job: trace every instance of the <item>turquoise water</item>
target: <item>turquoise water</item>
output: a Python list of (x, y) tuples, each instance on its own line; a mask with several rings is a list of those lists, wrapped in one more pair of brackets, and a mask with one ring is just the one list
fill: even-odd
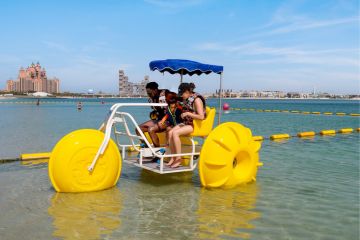
[[(259, 155), (264, 166), (259, 169), (257, 182), (232, 189), (207, 189), (201, 188), (197, 170), (193, 173), (159, 176), (124, 164), (121, 177), (115, 188), (101, 192), (81, 194), (55, 194), (48, 177), (46, 163), (34, 165), (17, 162), (0, 164), (0, 206), (2, 214), (0, 218), (0, 229), (1, 239), (48, 239), (52, 238), (69, 239), (159, 239), (303, 239), (359, 239), (359, 133), (324, 137), (317, 136), (312, 139), (293, 138), (280, 142), (264, 141)], [(95, 99), (83, 100), (83, 111), (76, 110), (76, 100), (47, 100), (37, 107), (32, 99), (10, 100), (1, 100), (0, 107), (0, 159), (16, 157), (25, 152), (50, 151), (56, 142), (66, 133), (79, 128), (98, 128), (113, 103), (119, 101), (136, 102), (147, 101), (143, 99)], [(289, 133), (293, 135), (301, 131), (319, 131), (323, 129), (358, 128), (360, 117), (313, 115), (240, 111), (232, 111), (223, 115), (223, 121), (237, 121), (251, 128), (254, 135), (268, 136), (277, 133)], [(359, 101), (318, 100), (227, 100), (231, 107), (265, 109), (359, 113)], [(139, 123), (147, 119), (148, 108), (129, 109)], [(216, 100), (209, 100), (209, 105), (216, 105)]]

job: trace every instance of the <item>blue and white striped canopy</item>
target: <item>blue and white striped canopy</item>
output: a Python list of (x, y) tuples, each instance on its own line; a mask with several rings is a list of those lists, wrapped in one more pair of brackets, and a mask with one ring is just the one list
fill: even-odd
[(174, 59), (168, 59), (166, 60), (159, 60), (151, 61), (149, 64), (150, 70), (154, 71), (157, 70), (163, 73), (164, 72), (169, 72), (170, 74), (174, 74), (176, 73), (184, 75), (190, 75), (190, 76), (194, 74), (200, 75), (204, 73), (206, 74), (213, 73), (221, 74), (223, 71), (223, 66), (213, 65), (200, 63), (198, 62), (188, 60)]

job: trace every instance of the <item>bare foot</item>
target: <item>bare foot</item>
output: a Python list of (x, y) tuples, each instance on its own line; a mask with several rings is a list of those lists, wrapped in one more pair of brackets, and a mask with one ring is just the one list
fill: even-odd
[(175, 159), (173, 156), (167, 164), (166, 162), (166, 166), (170, 166), (174, 163)]
[(180, 158), (178, 159), (176, 159), (171, 166), (171, 168), (176, 168), (180, 166), (182, 161), (182, 159)]

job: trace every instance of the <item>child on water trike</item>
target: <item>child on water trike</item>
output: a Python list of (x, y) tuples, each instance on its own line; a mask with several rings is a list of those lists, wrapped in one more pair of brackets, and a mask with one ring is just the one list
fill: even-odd
[(183, 118), (182, 120), (181, 115), (183, 113), (183, 109), (178, 100), (177, 94), (173, 92), (170, 92), (166, 94), (166, 101), (168, 105), (167, 109), (165, 111), (165, 115), (158, 123), (159, 128), (162, 130), (166, 130), (166, 133), (167, 145), (169, 145), (169, 131), (175, 126), (183, 122)]
[(158, 123), (160, 131), (161, 130), (166, 130), (166, 145), (169, 146), (169, 133), (172, 128), (179, 124), (183, 122), (183, 118), (182, 120), (181, 115), (183, 113), (183, 109), (178, 100), (178, 98), (177, 94), (173, 92), (170, 92), (166, 94), (166, 102), (168, 106), (165, 111), (165, 115)]

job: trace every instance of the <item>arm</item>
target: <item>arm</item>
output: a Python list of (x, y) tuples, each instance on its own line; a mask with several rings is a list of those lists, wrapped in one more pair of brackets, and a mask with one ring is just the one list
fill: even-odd
[(193, 113), (187, 112), (182, 114), (187, 114), (185, 115), (189, 116), (194, 119), (204, 120), (205, 116), (204, 115), (204, 108), (202, 100), (200, 98), (196, 98), (194, 102), (194, 106), (196, 110), (197, 111)]
[(168, 114), (167, 114), (159, 121), (159, 125), (161, 126), (164, 125), (165, 121), (168, 119)]

